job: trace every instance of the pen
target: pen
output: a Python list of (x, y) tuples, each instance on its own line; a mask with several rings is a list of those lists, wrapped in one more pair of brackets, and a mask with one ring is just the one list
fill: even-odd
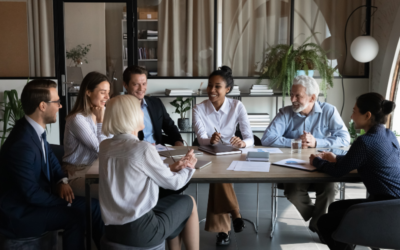
[[(219, 133), (215, 127), (214, 128), (216, 133)], [(221, 136), (220, 139), (223, 144), (224, 142), (222, 140)]]

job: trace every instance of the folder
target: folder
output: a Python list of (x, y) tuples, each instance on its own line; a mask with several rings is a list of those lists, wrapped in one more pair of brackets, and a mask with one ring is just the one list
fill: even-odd
[(220, 155), (237, 154), (241, 154), (241, 150), (238, 149), (231, 146), (220, 144), (216, 144), (214, 145), (210, 145), (200, 146), (198, 149), (205, 152), (215, 155)]

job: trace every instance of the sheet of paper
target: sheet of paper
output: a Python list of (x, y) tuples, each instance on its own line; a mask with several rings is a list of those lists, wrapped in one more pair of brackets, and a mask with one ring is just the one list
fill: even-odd
[(290, 159), (286, 159), (276, 162), (272, 163), (274, 164), (281, 165), (295, 168), (304, 169), (313, 170), (317, 169), (314, 166), (310, 165), (308, 161), (306, 161), (298, 159), (292, 158), (288, 158)]
[(268, 162), (260, 162), (240, 161), (232, 161), (232, 162), (228, 168), (227, 170), (239, 171), (258, 172), (269, 172), (270, 168), (270, 163)]
[(238, 161), (238, 162), (235, 167), (234, 171), (238, 171), (257, 172), (269, 172), (270, 168), (270, 163), (268, 162), (258, 162), (242, 161)]
[(159, 144), (155, 146), (158, 152), (162, 151), (173, 150), (175, 149), (168, 147), (168, 150), (167, 147), (164, 146), (160, 144)]
[(242, 149), (241, 147), (242, 154), (247, 154), (249, 152), (269, 152), (271, 154), (280, 153), (284, 153), (278, 148), (244, 148)]

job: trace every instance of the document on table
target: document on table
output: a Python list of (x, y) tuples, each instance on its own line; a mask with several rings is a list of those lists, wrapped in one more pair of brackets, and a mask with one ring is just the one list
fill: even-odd
[(279, 148), (241, 148), (242, 154), (244, 154), (250, 152), (269, 152), (270, 154), (283, 153)]
[(168, 148), (160, 144), (159, 144), (155, 146), (158, 152), (163, 151), (171, 150), (175, 150), (175, 149), (168, 147)]
[(310, 171), (314, 171), (317, 169), (308, 162), (303, 160), (291, 158), (287, 159), (285, 159), (271, 164), (276, 165), (286, 167), (294, 168), (302, 170)]
[(256, 172), (269, 172), (270, 168), (270, 163), (268, 162), (261, 162), (241, 161), (232, 161), (231, 165), (229, 166), (227, 170), (241, 171)]

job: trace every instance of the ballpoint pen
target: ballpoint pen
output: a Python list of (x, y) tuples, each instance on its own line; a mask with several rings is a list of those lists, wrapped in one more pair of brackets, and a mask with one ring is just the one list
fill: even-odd
[[(214, 128), (216, 133), (219, 133), (215, 127)], [(224, 142), (222, 140), (221, 136), (220, 139), (223, 144)]]

